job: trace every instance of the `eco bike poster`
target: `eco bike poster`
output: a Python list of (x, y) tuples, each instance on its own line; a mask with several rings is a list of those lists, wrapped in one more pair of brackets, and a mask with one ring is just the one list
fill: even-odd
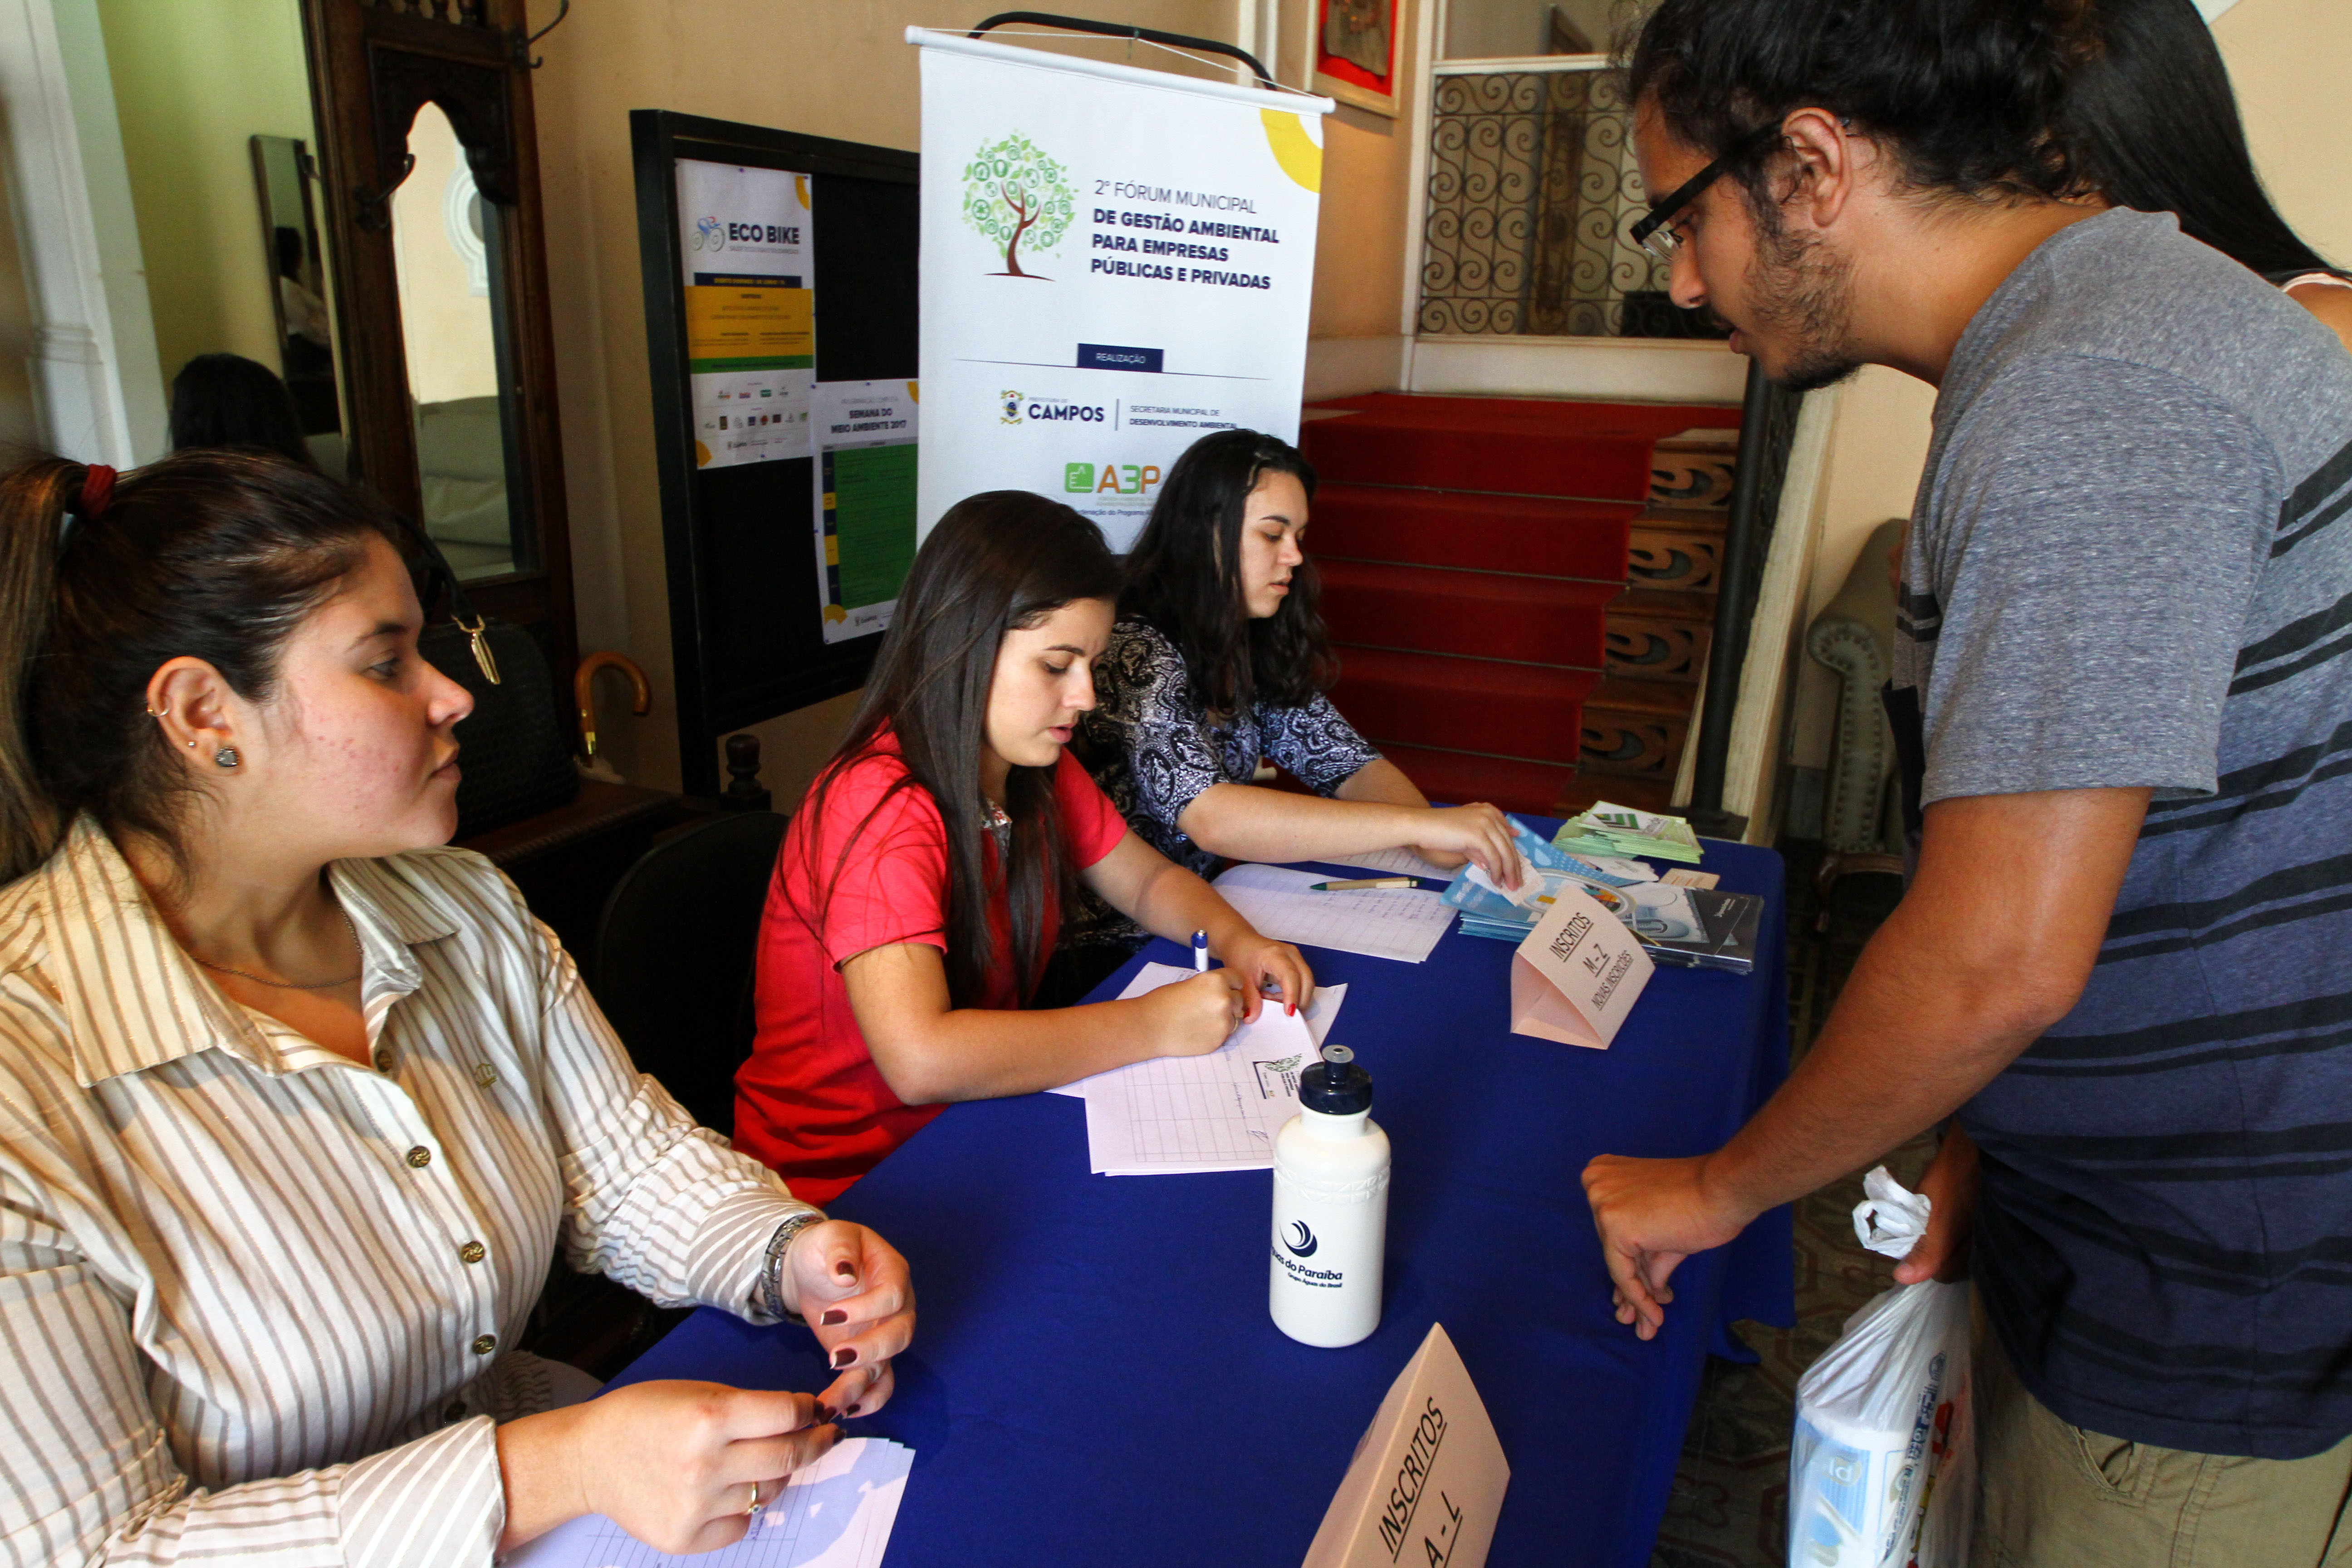
[(677, 163), (691, 404), (698, 468), (762, 462), (810, 456), (809, 414), (814, 372), (813, 236), (807, 175), (789, 172), (680, 159)]
[(1176, 458), (1203, 433), (1238, 426), (1296, 440), (1299, 420), (1328, 99), (1249, 88), (910, 28), (908, 40), (922, 47), (920, 359), (924, 429), (918, 510), (925, 532), (955, 500), (982, 490), (1019, 488), (1060, 499), (1097, 521), (1116, 552), (1129, 549)]

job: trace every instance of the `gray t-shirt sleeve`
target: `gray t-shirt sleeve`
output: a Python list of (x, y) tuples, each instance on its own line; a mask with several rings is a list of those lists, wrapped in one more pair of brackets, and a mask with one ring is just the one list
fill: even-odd
[(2282, 489), (2275, 454), (2241, 414), (2176, 374), (2123, 362), (2071, 354), (2016, 364), (1968, 411), (1937, 476), (1937, 537), (1924, 543), (1941, 612), (1927, 700), (1925, 805), (1946, 797), (2097, 787), (2153, 787), (2160, 797), (2213, 791), (2222, 707), (2241, 643), (2249, 597)]

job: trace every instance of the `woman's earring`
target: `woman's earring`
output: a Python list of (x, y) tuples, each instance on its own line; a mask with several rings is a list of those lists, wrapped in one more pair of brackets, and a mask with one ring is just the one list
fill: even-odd
[(158, 718), (169, 717), (170, 710), (168, 707), (160, 711), (150, 709), (145, 710), (149, 716)]
[(226, 769), (232, 769), (239, 765), (241, 759), (237, 751), (232, 746), (224, 745), (215, 752), (213, 759), (218, 766)]

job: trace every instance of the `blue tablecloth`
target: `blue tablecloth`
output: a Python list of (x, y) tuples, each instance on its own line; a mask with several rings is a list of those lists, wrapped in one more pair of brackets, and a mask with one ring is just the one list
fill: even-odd
[[(1082, 1102), (1048, 1095), (953, 1106), (832, 1205), (833, 1214), (873, 1226), (911, 1260), (920, 1321), (892, 1404), (848, 1430), (898, 1439), (918, 1452), (887, 1561), (901, 1565), (1297, 1565), (1381, 1395), (1435, 1321), (1444, 1322), (1483, 1395), (1513, 1469), (1490, 1563), (1644, 1565), (1663, 1514), (1706, 1352), (1747, 1356), (1727, 1328), (1737, 1318), (1792, 1321), (1792, 1255), (1788, 1211), (1769, 1215), (1732, 1246), (1683, 1265), (1664, 1335), (1645, 1344), (1618, 1324), (1579, 1173), (1591, 1154), (1678, 1155), (1718, 1147), (1783, 1078), (1788, 1059), (1781, 863), (1773, 852), (1708, 841), (1705, 862), (1727, 889), (1767, 895), (1761, 961), (1750, 976), (1661, 967), (1610, 1051), (1594, 1053), (1508, 1032), (1507, 944), (1449, 932), (1420, 966), (1308, 949), (1318, 979), (1350, 984), (1331, 1037), (1353, 1047), (1376, 1081), (1373, 1114), (1394, 1142), (1384, 1319), (1373, 1338), (1343, 1351), (1309, 1349), (1282, 1336), (1267, 1318), (1268, 1173), (1111, 1178), (1090, 1175)], [(677, 1328), (617, 1381), (675, 1377), (815, 1390), (828, 1380), (805, 1330), (754, 1327), (708, 1309)], [(1136, 961), (1190, 962), (1158, 942)], [(1097, 993), (1115, 995), (1132, 965)]]

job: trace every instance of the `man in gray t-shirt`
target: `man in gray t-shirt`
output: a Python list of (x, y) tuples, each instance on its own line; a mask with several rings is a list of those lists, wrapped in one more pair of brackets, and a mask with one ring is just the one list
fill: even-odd
[(1987, 1555), (2000, 1564), (2184, 1563), (2316, 1563), (2352, 1527), (2352, 362), (2331, 333), (2249, 271), (2180, 234), (2172, 219), (2073, 202), (2048, 96), (2058, 10), (2030, 0), (1664, 0), (1647, 20), (1631, 68), (1651, 233), (1671, 234), (1675, 301), (1712, 307), (1774, 380), (1811, 387), (1877, 362), (1938, 385), (1936, 431), (1909, 539), (1891, 706), (1914, 765), (1916, 874), (1790, 1080), (1723, 1150), (1686, 1160), (1597, 1158), (1584, 1179), (1623, 1322), (1656, 1333), (1678, 1261), (1957, 1113), (1961, 1128), (1929, 1182), (1937, 1219), (1922, 1252), (1947, 1260), (1974, 1206), (1974, 1279), (1988, 1326), (1975, 1370)]

